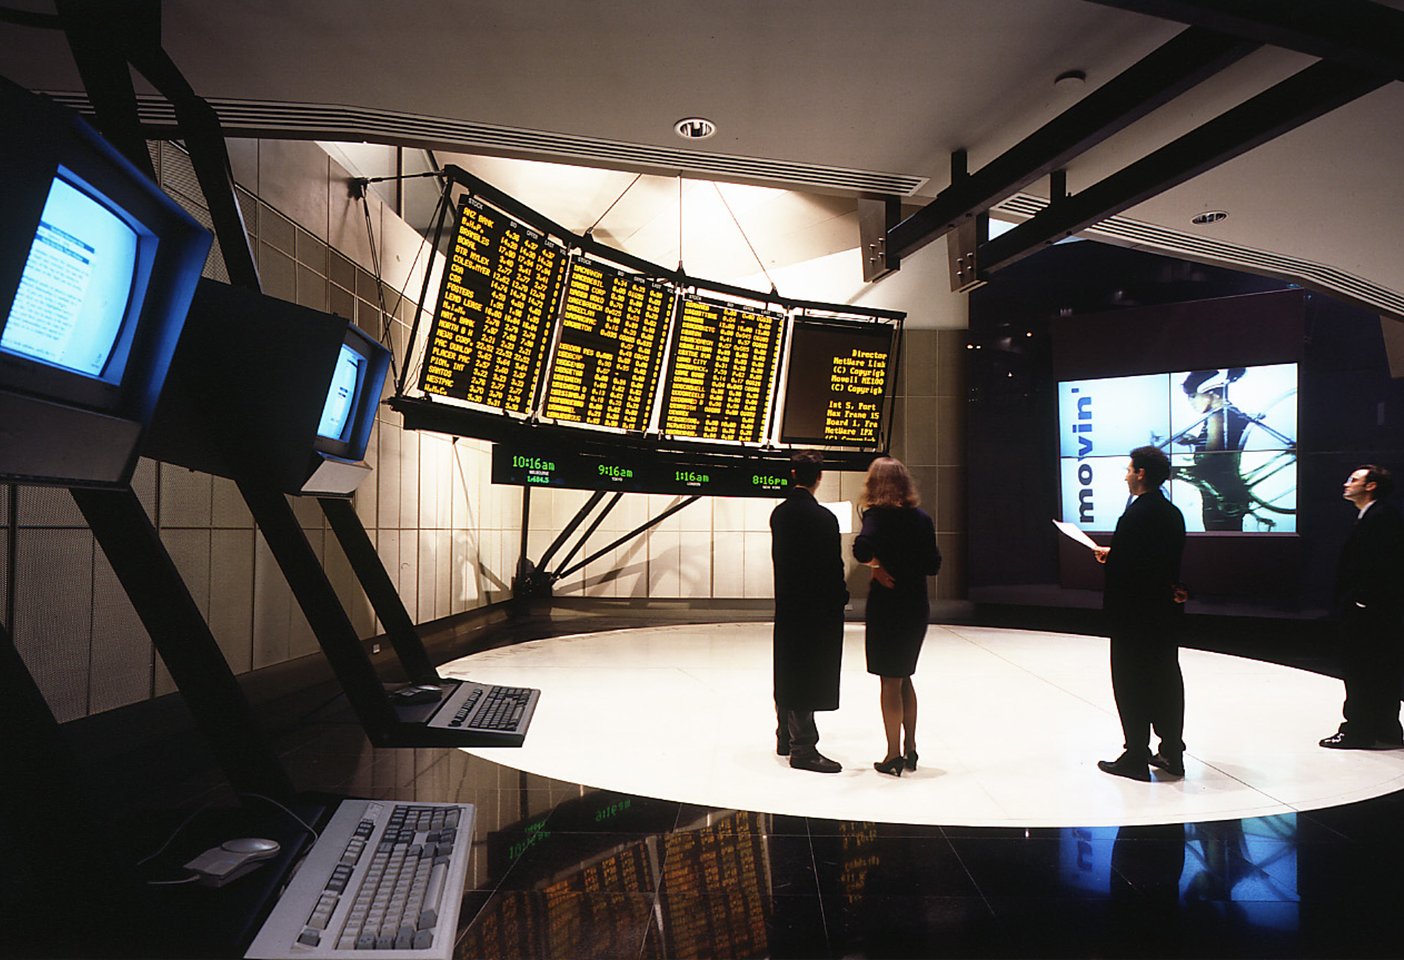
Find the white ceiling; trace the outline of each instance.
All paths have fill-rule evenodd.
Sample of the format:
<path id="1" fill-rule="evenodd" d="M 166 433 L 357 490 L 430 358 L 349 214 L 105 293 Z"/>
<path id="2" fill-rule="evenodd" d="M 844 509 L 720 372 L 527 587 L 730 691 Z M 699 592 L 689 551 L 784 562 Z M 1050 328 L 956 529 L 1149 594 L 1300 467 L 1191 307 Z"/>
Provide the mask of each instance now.
<path id="1" fill-rule="evenodd" d="M 1079 0 L 599 0 L 590 3 L 513 0 L 163 0 L 163 45 L 199 95 L 206 99 L 342 106 L 650 147 L 903 175 L 926 181 L 909 202 L 922 203 L 948 184 L 950 151 L 965 149 L 973 171 L 1183 29 L 1180 25 Z M 1323 264 L 1404 294 L 1404 84 L 1396 82 L 1125 212 L 1124 217 Z M 642 170 L 649 172 L 599 226 L 599 238 L 622 246 L 649 243 L 647 256 L 664 263 L 678 251 L 678 183 L 664 162 L 613 164 L 631 172 L 580 173 L 455 155 L 451 136 L 433 145 L 438 160 L 458 162 L 575 230 L 590 226 Z M 723 188 L 724 208 L 713 185 L 689 179 L 682 202 L 686 217 L 734 219 L 745 233 L 733 270 L 754 273 L 756 258 L 778 267 L 857 246 L 851 197 Z M 1073 193 L 1312 62 L 1305 56 L 1267 47 L 1067 165 L 1068 188 Z M 61 33 L 0 23 L 0 73 L 33 90 L 81 90 Z M 709 117 L 720 130 L 711 140 L 687 144 L 672 133 L 673 122 L 689 114 Z M 1226 209 L 1231 217 L 1211 227 L 1191 226 L 1190 217 L 1205 209 Z M 1073 68 L 1087 73 L 1082 89 L 1054 87 L 1055 76 Z M 4 0 L 8 8 L 52 12 L 52 0 Z M 1047 196 L 1046 182 L 1035 182 L 1023 192 Z"/>

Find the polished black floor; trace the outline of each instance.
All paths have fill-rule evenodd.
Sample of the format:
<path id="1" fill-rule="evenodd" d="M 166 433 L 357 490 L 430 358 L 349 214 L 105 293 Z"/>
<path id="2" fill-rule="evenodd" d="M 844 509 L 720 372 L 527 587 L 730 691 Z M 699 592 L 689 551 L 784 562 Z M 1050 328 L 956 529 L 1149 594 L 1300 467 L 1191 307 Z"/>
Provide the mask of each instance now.
<path id="1" fill-rule="evenodd" d="M 459 957 L 1393 957 L 1401 955 L 1400 906 L 1404 904 L 1404 794 L 1316 812 L 1220 822 L 1123 828 L 1013 829 L 939 827 L 813 819 L 704 808 L 550 781 L 454 751 L 416 750 L 413 765 L 357 744 L 348 727 L 329 726 L 287 756 L 302 771 L 341 769 L 355 756 L 351 779 L 316 786 L 353 793 L 475 802 L 479 810 L 474 877 L 465 896 Z"/>
<path id="2" fill-rule="evenodd" d="M 456 956 L 467 958 L 904 957 L 1395 957 L 1404 955 L 1399 913 L 1404 901 L 1404 793 L 1325 810 L 1255 819 L 1123 828 L 961 828 L 815 819 L 705 808 L 546 779 L 452 749 L 379 749 L 370 745 L 336 688 L 323 684 L 283 693 L 259 712 L 296 790 L 368 797 L 470 802 L 478 809 L 470 878 L 464 898 Z M 229 790 L 207 765 L 167 739 L 144 742 L 122 711 L 78 731 L 77 746 L 94 763 L 89 774 L 115 792 L 105 801 L 146 833 L 130 844 L 135 852 L 181 829 L 189 813 L 230 801 Z M 129 933 L 116 928 L 89 956 L 144 955 Z M 163 718 L 142 704 L 142 722 L 159 727 Z M 12 943 L 0 937 L 0 956 L 19 956 Z M 151 809 L 154 780 L 160 780 L 159 802 Z M 179 865 L 179 843 L 166 858 Z M 110 755 L 110 770 L 91 758 Z"/>

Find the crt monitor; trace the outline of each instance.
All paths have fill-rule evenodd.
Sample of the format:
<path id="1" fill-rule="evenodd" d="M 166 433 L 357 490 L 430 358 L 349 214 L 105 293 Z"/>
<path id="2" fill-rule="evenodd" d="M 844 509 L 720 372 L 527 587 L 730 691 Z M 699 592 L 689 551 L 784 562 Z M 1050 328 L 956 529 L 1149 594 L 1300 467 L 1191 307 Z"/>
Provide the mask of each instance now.
<path id="1" fill-rule="evenodd" d="M 113 486 L 127 483 L 135 466 L 138 441 L 159 396 L 211 239 L 210 234 L 74 113 L 0 79 L 0 341 L 0 480 L 82 486 Z"/>
<path id="2" fill-rule="evenodd" d="M 363 459 L 388 368 L 388 356 L 384 347 L 358 328 L 348 325 L 333 366 L 314 441 L 315 451 L 342 459 L 355 461 Z"/>
<path id="3" fill-rule="evenodd" d="M 165 390 L 142 448 L 146 457 L 225 477 L 258 479 L 290 494 L 349 496 L 370 471 L 363 461 L 389 367 L 389 350 L 346 318 L 205 278 L 199 283 Z"/>

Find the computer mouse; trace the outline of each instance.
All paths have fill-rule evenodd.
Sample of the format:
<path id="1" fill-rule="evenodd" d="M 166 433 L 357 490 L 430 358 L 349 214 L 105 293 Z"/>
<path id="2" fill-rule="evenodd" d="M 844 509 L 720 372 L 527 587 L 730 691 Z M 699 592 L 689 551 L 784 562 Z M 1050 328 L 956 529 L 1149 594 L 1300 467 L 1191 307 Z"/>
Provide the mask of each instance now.
<path id="1" fill-rule="evenodd" d="M 392 700 L 401 705 L 432 702 L 440 699 L 442 692 L 438 686 L 422 684 L 409 686 L 396 691 L 391 696 Z"/>
<path id="2" fill-rule="evenodd" d="M 233 853 L 257 856 L 271 856 L 276 854 L 280 848 L 279 842 L 270 839 L 249 837 L 232 839 L 221 844 L 222 849 Z"/>

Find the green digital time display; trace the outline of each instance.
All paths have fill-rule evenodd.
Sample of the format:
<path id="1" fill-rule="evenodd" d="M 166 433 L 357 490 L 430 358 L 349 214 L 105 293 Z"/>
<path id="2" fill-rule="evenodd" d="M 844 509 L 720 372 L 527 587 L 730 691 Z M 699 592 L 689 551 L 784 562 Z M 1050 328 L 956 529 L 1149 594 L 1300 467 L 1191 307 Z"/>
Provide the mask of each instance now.
<path id="1" fill-rule="evenodd" d="M 789 478 L 779 475 L 763 473 L 752 473 L 751 478 L 751 486 L 767 490 L 786 490 L 789 485 Z"/>
<path id="2" fill-rule="evenodd" d="M 523 478 L 521 482 L 530 485 L 551 485 L 558 467 L 554 461 L 546 458 L 520 455 L 512 455 L 511 460 L 511 465 L 514 472 L 520 472 Z"/>
<path id="3" fill-rule="evenodd" d="M 493 445 L 491 481 L 495 484 L 625 492 L 743 497 L 782 497 L 789 491 L 790 481 L 787 455 L 782 462 L 774 458 L 728 458 L 712 460 L 693 454 L 683 456 L 630 452 L 625 457 L 608 450 L 575 450 L 533 445 L 529 447 L 502 442 Z"/>

